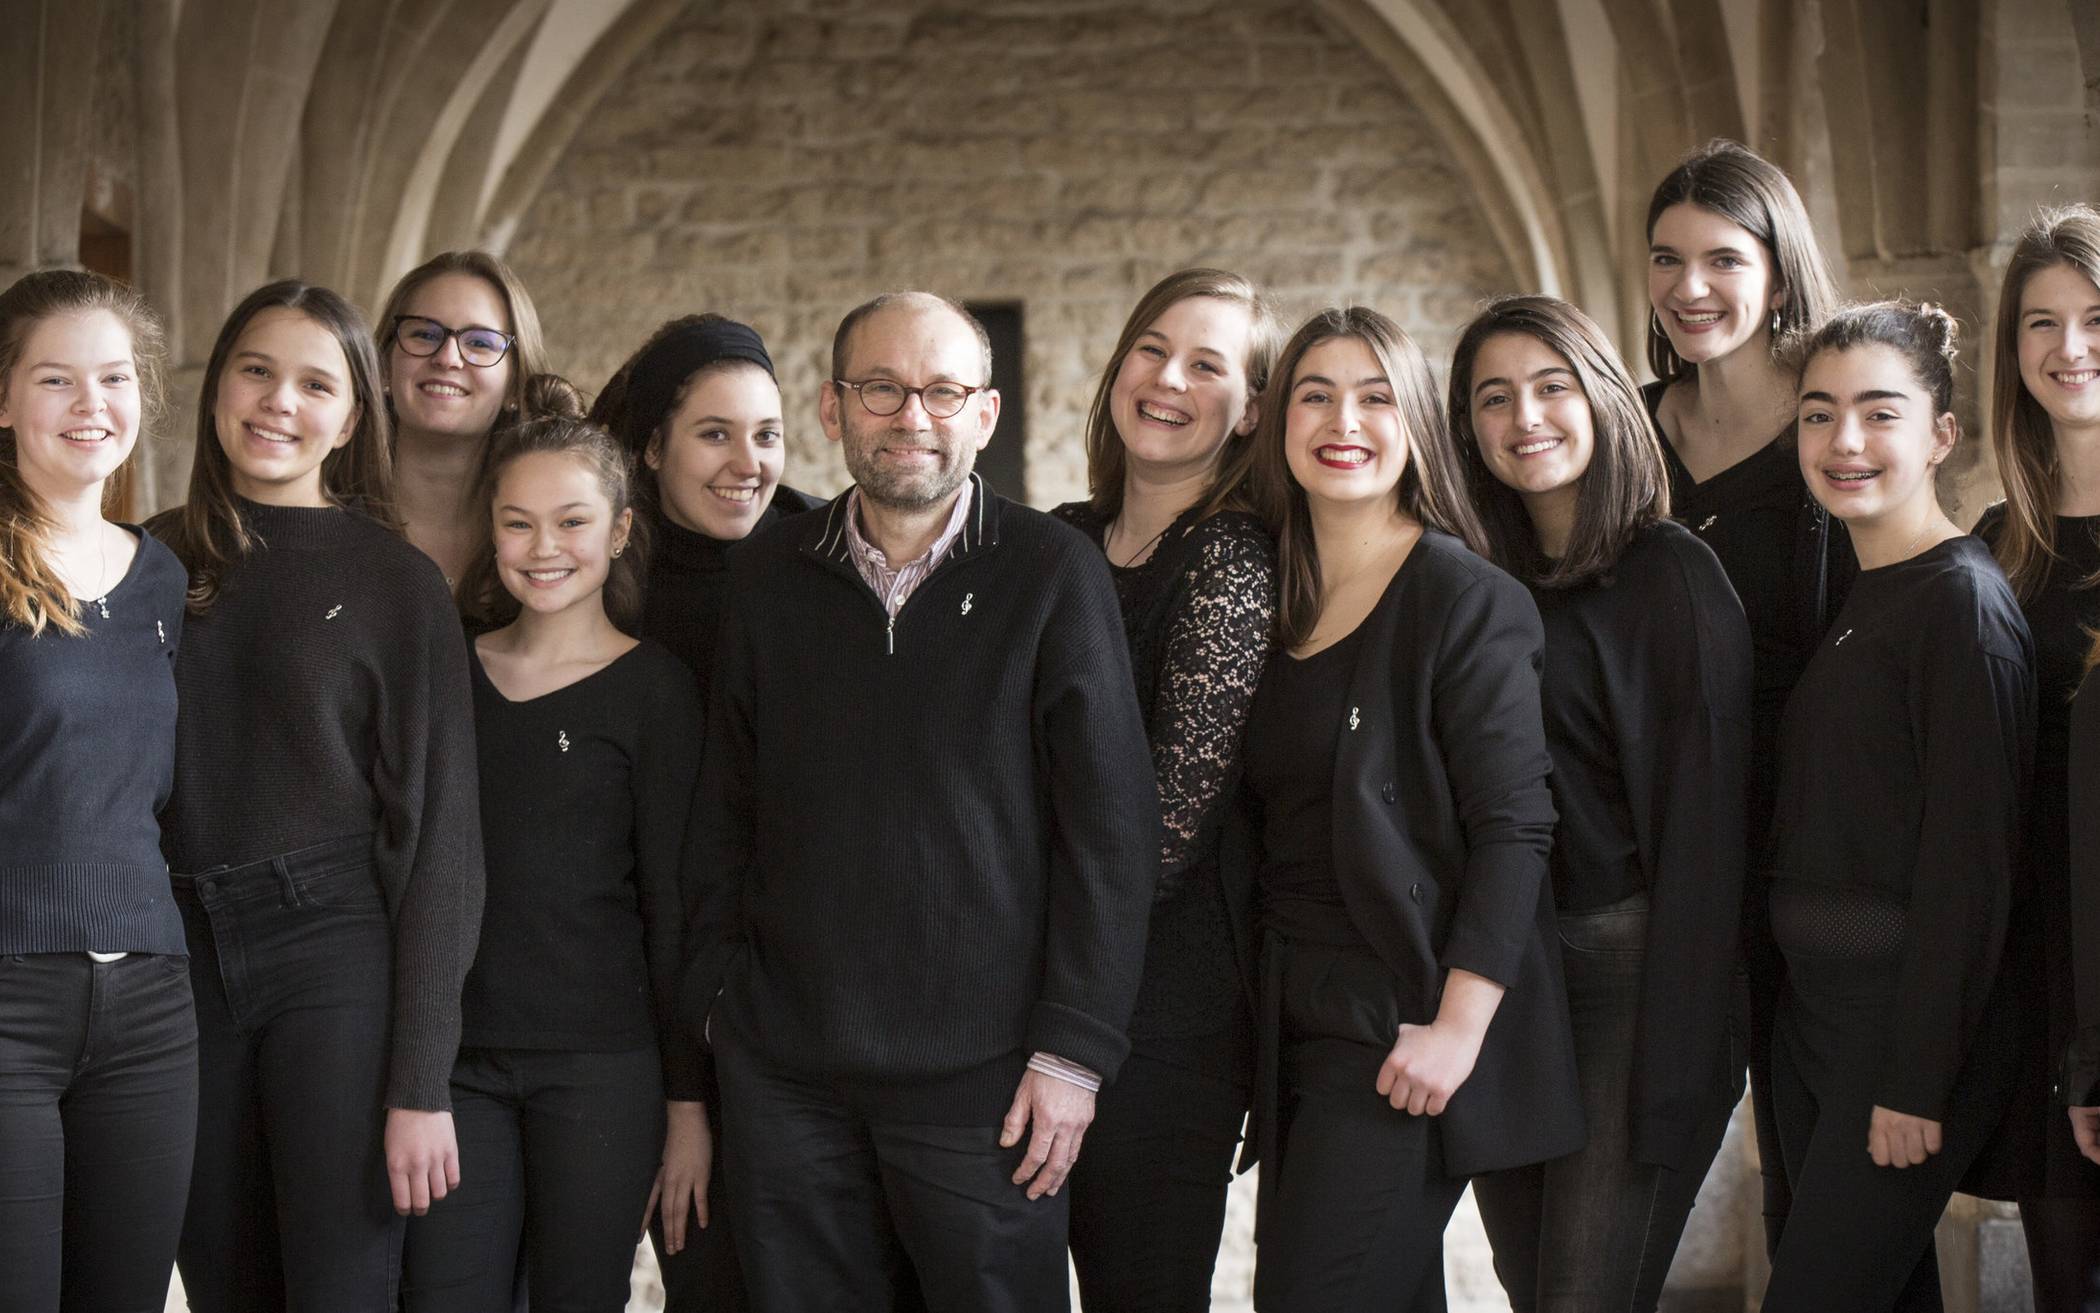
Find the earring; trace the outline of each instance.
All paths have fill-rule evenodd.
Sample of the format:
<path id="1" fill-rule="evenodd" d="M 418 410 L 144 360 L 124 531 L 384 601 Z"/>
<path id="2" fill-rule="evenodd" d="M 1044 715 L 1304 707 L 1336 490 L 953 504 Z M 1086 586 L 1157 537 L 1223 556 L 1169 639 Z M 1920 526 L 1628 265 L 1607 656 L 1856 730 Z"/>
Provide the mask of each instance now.
<path id="1" fill-rule="evenodd" d="M 1776 338 L 1781 332 L 1781 313 L 1776 307 L 1772 313 L 1770 327 L 1770 334 Z"/>
<path id="2" fill-rule="evenodd" d="M 612 558 L 618 559 L 624 550 L 624 544 L 613 548 L 611 554 Z"/>

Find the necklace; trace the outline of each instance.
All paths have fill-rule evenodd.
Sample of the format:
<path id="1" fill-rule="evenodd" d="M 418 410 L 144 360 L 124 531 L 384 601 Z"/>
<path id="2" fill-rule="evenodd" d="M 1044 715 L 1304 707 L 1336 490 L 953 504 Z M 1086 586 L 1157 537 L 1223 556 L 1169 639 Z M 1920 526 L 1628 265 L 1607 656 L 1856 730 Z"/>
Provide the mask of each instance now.
<path id="1" fill-rule="evenodd" d="M 1897 557 L 1898 562 L 1909 560 L 1920 543 L 1937 527 L 1932 521 L 1928 522 L 1920 531 L 1905 547 Z"/>
<path id="2" fill-rule="evenodd" d="M 1121 522 L 1119 517 L 1110 527 L 1108 534 L 1104 536 L 1104 555 L 1109 557 L 1110 564 L 1123 569 L 1131 568 L 1146 556 L 1147 552 L 1164 537 L 1165 533 L 1172 528 L 1175 521 L 1171 520 L 1159 531 L 1146 540 L 1122 562 L 1118 563 L 1107 552 L 1107 538 L 1111 537 Z"/>
<path id="3" fill-rule="evenodd" d="M 107 602 L 107 588 L 102 587 L 107 575 L 108 524 L 98 521 L 97 527 L 98 563 L 97 573 L 86 583 L 101 589 L 100 595 L 82 600 L 82 606 L 94 606 L 104 620 L 110 618 Z M 73 591 L 85 593 L 88 589 L 82 588 Z"/>

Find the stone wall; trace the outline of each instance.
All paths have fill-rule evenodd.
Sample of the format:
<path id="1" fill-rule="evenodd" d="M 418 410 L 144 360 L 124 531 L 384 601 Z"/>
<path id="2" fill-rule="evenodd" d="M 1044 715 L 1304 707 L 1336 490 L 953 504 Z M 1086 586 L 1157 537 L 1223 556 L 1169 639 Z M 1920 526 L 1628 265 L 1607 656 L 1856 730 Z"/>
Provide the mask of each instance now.
<path id="1" fill-rule="evenodd" d="M 1466 186 L 1392 76 L 1303 5 L 1266 0 L 1187 0 L 1149 5 L 1000 0 L 964 8 L 889 0 L 850 6 L 732 0 L 693 6 L 633 69 L 578 135 L 523 221 L 509 254 L 536 296 L 558 367 L 594 389 L 661 319 L 710 309 L 754 322 L 771 344 L 789 400 L 790 481 L 819 492 L 844 485 L 844 469 L 816 423 L 815 398 L 838 317 L 885 286 L 924 285 L 960 300 L 1023 302 L 1027 340 L 1027 499 L 1044 506 L 1085 493 L 1078 436 L 1098 372 L 1130 305 L 1149 282 L 1185 263 L 1222 263 L 1270 285 L 1291 318 L 1332 300 L 1358 300 L 1387 311 L 1416 333 L 1437 364 L 1482 297 L 1515 288 Z"/>

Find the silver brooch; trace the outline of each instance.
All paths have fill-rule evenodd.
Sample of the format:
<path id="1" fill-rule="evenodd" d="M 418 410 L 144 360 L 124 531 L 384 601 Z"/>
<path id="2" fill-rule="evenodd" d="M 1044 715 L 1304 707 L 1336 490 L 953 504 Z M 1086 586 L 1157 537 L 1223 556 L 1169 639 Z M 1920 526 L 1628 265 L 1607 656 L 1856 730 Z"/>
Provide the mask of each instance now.
<path id="1" fill-rule="evenodd" d="M 1698 532 L 1702 533 L 1708 530 L 1717 522 L 1718 514 L 1713 514 L 1706 517 L 1698 526 Z"/>
<path id="2" fill-rule="evenodd" d="M 966 615 L 970 612 L 975 593 L 966 593 L 965 597 L 962 601 L 960 607 L 960 613 Z"/>
<path id="3" fill-rule="evenodd" d="M 160 644 L 165 645 L 167 640 L 165 630 L 163 624 L 160 620 L 156 620 L 156 631 Z"/>
<path id="4" fill-rule="evenodd" d="M 1351 731 L 1358 729 L 1360 722 L 1359 713 L 1359 708 L 1352 706 L 1348 720 L 1348 726 Z"/>
<path id="5" fill-rule="evenodd" d="M 325 614 L 324 619 L 331 620 L 338 616 L 344 607 L 339 603 L 335 605 Z"/>
<path id="6" fill-rule="evenodd" d="M 565 753 L 570 749 L 570 742 L 566 735 L 565 731 L 558 730 L 558 740 L 559 750 Z"/>
<path id="7" fill-rule="evenodd" d="M 1845 639 L 1849 637 L 1854 630 L 1848 628 L 1844 633 L 1838 636 L 1833 645 L 1834 646 L 1841 646 Z"/>

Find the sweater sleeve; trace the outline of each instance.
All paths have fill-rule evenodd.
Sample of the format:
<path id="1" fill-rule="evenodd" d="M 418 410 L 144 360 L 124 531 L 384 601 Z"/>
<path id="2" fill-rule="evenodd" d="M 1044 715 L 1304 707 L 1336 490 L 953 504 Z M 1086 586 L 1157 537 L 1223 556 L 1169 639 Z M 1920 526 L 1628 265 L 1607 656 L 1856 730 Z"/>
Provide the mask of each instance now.
<path id="1" fill-rule="evenodd" d="M 1649 896 L 1646 948 L 1635 1031 L 1632 1117 L 1634 1157 L 1644 1163 L 1679 1167 L 1701 1116 L 1710 1110 L 1725 1052 L 1748 839 L 1747 804 L 1752 641 L 1746 620 L 1717 561 L 1704 552 L 1668 576 L 1676 595 L 1653 600 L 1659 611 L 1644 631 L 1653 648 L 1637 668 L 1647 686 L 1624 690 L 1615 711 L 1621 772 Z M 1694 579 L 1688 573 L 1703 567 L 1710 577 Z"/>
<path id="2" fill-rule="evenodd" d="M 702 726 L 698 695 L 687 671 L 673 660 L 650 664 L 647 694 L 641 701 L 637 759 L 632 772 L 637 887 L 668 1100 L 696 1100 L 702 1098 L 699 1057 L 693 1031 L 678 1021 L 677 997 L 686 922 L 680 868 L 701 753 Z"/>
<path id="3" fill-rule="evenodd" d="M 743 891 L 754 856 L 756 743 L 753 731 L 754 667 L 740 604 L 742 572 L 730 569 L 706 707 L 706 728 L 697 781 L 689 810 L 681 873 L 686 921 L 683 950 L 684 968 L 678 987 L 675 1022 L 689 1040 L 701 1045 L 701 1080 L 713 1083 L 703 1035 L 708 1017 L 747 941 L 742 916 Z"/>
<path id="4" fill-rule="evenodd" d="M 1157 793 L 1113 587 L 1100 556 L 1074 551 L 1048 585 L 1060 590 L 1044 629 L 1034 696 L 1034 729 L 1043 766 L 1049 860 L 1042 989 L 1027 1022 L 1024 1046 L 1070 1060 L 1112 1081 L 1129 1049 L 1125 1029 L 1135 1001 L 1160 850 Z"/>
<path id="5" fill-rule="evenodd" d="M 2008 922 L 2014 864 L 2021 846 L 2021 801 L 2031 767 L 2036 708 L 2033 674 L 2024 660 L 1945 632 L 1918 643 L 1909 697 L 1921 783 L 1919 838 L 1908 903 L 1904 946 L 1875 1103 L 1894 1111 L 1941 1121 L 1995 979 Z"/>
<path id="6" fill-rule="evenodd" d="M 1228 780 L 1235 774 L 1253 699 L 1267 660 L 1278 603 L 1274 551 L 1259 533 L 1221 533 L 1207 542 L 1189 573 L 1189 586 L 1168 621 L 1159 656 L 1160 669 L 1149 735 L 1164 827 L 1159 896 L 1174 893 L 1178 877 L 1203 855 L 1203 838 Z"/>
<path id="7" fill-rule="evenodd" d="M 374 789 L 381 807 L 379 846 L 383 879 L 392 894 L 393 958 L 393 1023 L 386 1107 L 425 1110 L 449 1110 L 449 1082 L 460 1039 L 462 986 L 477 949 L 485 883 L 473 715 L 464 634 L 434 565 L 410 584 L 414 641 L 398 645 L 401 663 L 380 673 Z"/>
<path id="8" fill-rule="evenodd" d="M 1469 971 L 1508 987 L 1515 984 L 1527 942 L 1535 933 L 1555 817 L 1547 781 L 1551 765 L 1544 738 L 1539 678 L 1543 633 L 1535 605 L 1522 586 L 1495 571 L 1478 578 L 1457 596 L 1446 616 L 1432 684 L 1432 718 L 1465 841 L 1467 858 L 1441 966 Z"/>

